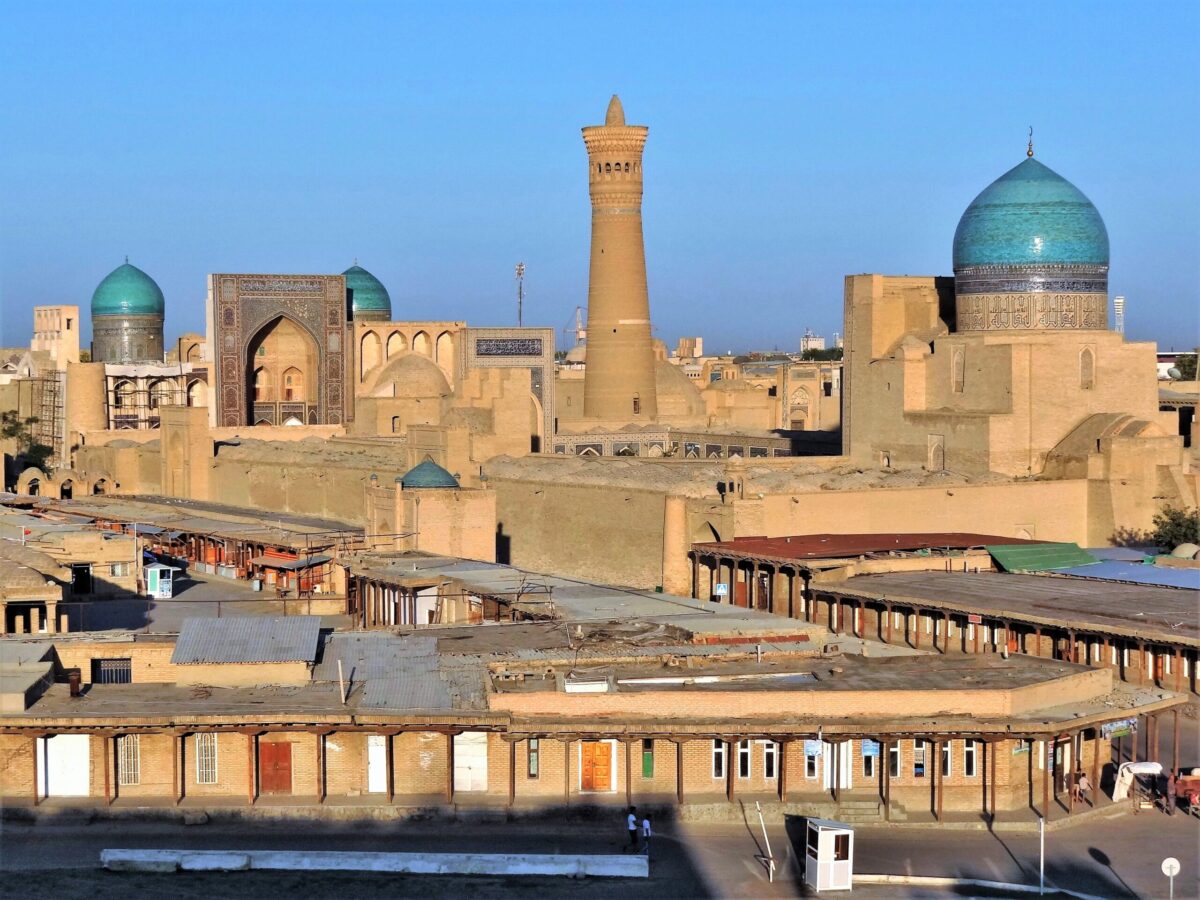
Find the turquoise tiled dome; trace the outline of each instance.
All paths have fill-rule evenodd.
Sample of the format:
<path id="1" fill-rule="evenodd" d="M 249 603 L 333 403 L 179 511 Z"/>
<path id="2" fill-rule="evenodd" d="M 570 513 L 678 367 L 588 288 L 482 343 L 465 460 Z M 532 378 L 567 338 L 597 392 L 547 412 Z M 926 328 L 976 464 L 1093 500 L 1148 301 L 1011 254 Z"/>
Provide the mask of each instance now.
<path id="1" fill-rule="evenodd" d="M 1034 158 L 1028 158 L 996 180 L 978 195 L 961 217 L 954 237 L 953 264 L 955 269 L 986 266 L 1064 265 L 1108 265 L 1109 243 L 1105 225 L 1097 209 L 1077 187 Z"/>
<path id="2" fill-rule="evenodd" d="M 103 279 L 94 291 L 91 301 L 91 316 L 163 316 L 165 306 L 164 295 L 155 281 L 140 269 L 126 262 Z"/>
<path id="3" fill-rule="evenodd" d="M 355 264 L 344 272 L 348 297 L 350 302 L 352 319 L 359 319 L 364 313 L 373 319 L 391 319 L 391 303 L 390 296 L 385 286 L 367 270 Z"/>
<path id="4" fill-rule="evenodd" d="M 401 477 L 401 484 L 404 489 L 425 488 L 458 489 L 460 485 L 457 479 L 445 469 L 428 457 Z"/>

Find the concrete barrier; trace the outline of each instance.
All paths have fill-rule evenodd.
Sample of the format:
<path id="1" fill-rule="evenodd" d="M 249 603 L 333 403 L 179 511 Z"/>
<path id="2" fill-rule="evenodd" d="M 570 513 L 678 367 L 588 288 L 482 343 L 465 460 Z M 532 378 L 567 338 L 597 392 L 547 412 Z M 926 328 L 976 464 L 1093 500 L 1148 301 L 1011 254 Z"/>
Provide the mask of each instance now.
<path id="1" fill-rule="evenodd" d="M 101 864 L 107 870 L 149 872 L 265 870 L 378 872 L 415 874 L 646 878 L 649 874 L 648 858 L 642 855 L 406 853 L 357 851 L 210 851 L 106 849 L 101 852 Z"/>

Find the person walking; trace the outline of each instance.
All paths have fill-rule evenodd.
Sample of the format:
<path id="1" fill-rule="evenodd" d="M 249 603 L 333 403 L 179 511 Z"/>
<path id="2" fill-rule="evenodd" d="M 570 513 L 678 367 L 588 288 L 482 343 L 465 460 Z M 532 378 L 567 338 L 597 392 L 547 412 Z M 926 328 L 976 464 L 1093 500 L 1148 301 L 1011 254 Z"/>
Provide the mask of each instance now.
<path id="1" fill-rule="evenodd" d="M 644 850 L 648 855 L 652 833 L 650 817 L 648 813 L 643 816 L 641 824 L 642 836 L 644 846 Z"/>
<path id="2" fill-rule="evenodd" d="M 1075 786 L 1076 800 L 1081 804 L 1088 800 L 1088 795 L 1092 788 L 1090 780 L 1085 772 L 1080 772 L 1077 777 Z M 1094 802 L 1089 805 L 1094 805 Z"/>
<path id="3" fill-rule="evenodd" d="M 628 852 L 636 852 L 638 848 L 638 820 L 636 811 L 636 807 L 630 806 L 628 812 L 626 819 L 629 836 L 629 843 Z"/>

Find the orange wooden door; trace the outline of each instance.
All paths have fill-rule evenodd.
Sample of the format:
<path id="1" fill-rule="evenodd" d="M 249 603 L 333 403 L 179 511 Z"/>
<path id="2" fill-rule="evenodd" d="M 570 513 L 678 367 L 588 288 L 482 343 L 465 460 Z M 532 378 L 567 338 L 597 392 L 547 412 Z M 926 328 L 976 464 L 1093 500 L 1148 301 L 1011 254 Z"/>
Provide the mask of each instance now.
<path id="1" fill-rule="evenodd" d="M 609 744 L 598 741 L 583 741 L 581 745 L 582 764 L 581 769 L 581 791 L 608 791 L 611 783 L 611 749 Z"/>
<path id="2" fill-rule="evenodd" d="M 748 607 L 748 584 L 744 581 L 735 581 L 733 586 L 734 588 L 734 605 L 745 608 Z"/>
<path id="3" fill-rule="evenodd" d="M 259 742 L 260 791 L 264 794 L 290 794 L 292 790 L 292 771 L 291 744 L 286 742 Z"/>

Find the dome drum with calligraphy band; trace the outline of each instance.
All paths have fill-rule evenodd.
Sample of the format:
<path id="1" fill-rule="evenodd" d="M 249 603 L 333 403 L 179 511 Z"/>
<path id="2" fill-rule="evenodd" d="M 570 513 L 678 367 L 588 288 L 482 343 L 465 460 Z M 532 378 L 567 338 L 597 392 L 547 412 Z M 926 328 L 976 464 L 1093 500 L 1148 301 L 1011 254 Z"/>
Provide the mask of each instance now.
<path id="1" fill-rule="evenodd" d="M 1109 250 L 1107 231 L 1098 210 L 1078 188 L 1030 155 L 983 190 L 963 213 L 956 231 L 953 251 L 958 331 L 980 331 L 1026 329 L 1107 329 L 1107 285 Z"/>

